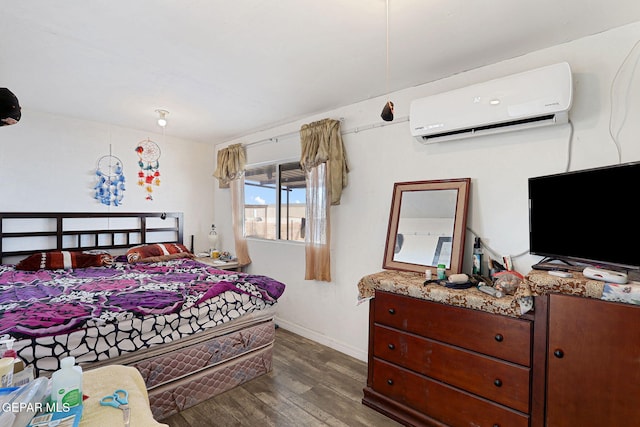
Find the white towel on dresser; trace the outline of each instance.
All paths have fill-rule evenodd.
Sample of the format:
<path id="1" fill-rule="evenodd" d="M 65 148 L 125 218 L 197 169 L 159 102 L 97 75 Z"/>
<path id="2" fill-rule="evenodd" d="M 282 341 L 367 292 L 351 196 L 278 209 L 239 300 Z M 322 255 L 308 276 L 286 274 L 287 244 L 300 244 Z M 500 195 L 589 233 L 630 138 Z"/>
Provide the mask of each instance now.
<path id="1" fill-rule="evenodd" d="M 621 302 L 631 304 L 640 305 L 640 283 L 636 282 L 630 282 L 626 284 L 605 283 L 603 291 L 602 300 Z"/>

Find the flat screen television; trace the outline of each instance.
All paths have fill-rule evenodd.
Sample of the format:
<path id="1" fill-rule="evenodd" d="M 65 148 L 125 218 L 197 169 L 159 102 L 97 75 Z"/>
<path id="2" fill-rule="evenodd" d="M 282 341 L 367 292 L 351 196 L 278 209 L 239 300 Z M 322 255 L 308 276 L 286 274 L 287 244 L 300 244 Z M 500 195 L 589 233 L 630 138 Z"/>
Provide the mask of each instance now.
<path id="1" fill-rule="evenodd" d="M 529 178 L 528 186 L 529 198 L 529 241 L 531 254 L 567 261 L 576 261 L 605 268 L 636 270 L 640 270 L 640 251 L 634 247 L 640 242 L 640 216 L 631 200 L 635 199 L 637 189 L 636 185 L 640 185 L 640 162 L 635 162 L 610 166 Z"/>

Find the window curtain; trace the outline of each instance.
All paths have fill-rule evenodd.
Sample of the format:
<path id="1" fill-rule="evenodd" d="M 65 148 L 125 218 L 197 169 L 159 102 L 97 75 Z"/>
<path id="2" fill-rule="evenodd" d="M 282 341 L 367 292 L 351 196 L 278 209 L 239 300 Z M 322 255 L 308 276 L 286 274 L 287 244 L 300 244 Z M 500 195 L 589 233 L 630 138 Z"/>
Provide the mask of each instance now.
<path id="1" fill-rule="evenodd" d="M 217 162 L 217 167 L 213 175 L 219 180 L 221 188 L 229 187 L 231 191 L 232 223 L 236 255 L 239 266 L 244 266 L 250 264 L 251 260 L 249 256 L 247 243 L 244 237 L 243 211 L 244 207 L 244 172 L 246 164 L 246 156 L 244 148 L 241 144 L 235 144 L 218 151 Z"/>
<path id="2" fill-rule="evenodd" d="M 300 130 L 301 146 L 301 157 L 300 164 L 305 173 L 307 192 L 307 210 L 305 244 L 306 265 L 305 274 L 305 279 L 331 282 L 330 249 L 330 206 L 340 204 L 342 190 L 347 184 L 348 166 L 340 129 L 340 121 L 325 118 L 324 120 L 303 125 Z"/>

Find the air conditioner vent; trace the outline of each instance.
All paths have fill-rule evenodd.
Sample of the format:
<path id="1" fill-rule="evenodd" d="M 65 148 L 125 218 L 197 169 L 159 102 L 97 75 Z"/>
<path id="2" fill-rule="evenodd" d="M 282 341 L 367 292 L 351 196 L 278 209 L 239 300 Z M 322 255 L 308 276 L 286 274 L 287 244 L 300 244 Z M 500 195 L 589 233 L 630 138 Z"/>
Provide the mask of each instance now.
<path id="1" fill-rule="evenodd" d="M 548 122 L 556 122 L 556 114 L 547 115 L 499 123 L 489 124 L 466 129 L 462 129 L 453 131 L 439 133 L 420 137 L 424 142 L 435 142 L 436 139 L 440 141 L 455 139 L 460 139 L 473 136 L 477 136 L 481 134 L 487 135 L 488 134 L 501 132 L 502 128 L 511 128 L 508 130 L 516 130 L 522 128 L 528 128 L 533 127 L 536 125 L 543 126 L 548 124 Z"/>
<path id="2" fill-rule="evenodd" d="M 412 101 L 410 109 L 410 127 L 412 135 L 421 142 L 428 143 L 476 136 L 542 126 L 566 123 L 572 102 L 572 74 L 568 63 L 564 62 L 548 66 L 435 95 Z"/>

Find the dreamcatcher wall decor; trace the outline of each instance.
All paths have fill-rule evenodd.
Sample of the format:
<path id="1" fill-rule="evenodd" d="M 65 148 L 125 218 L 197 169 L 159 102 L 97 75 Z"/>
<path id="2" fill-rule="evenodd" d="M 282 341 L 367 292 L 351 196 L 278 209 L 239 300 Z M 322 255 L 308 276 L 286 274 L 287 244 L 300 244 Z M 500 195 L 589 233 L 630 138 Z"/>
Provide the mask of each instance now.
<path id="1" fill-rule="evenodd" d="M 98 181 L 94 188 L 95 192 L 94 198 L 104 205 L 111 206 L 119 206 L 122 202 L 124 196 L 125 186 L 125 180 L 122 163 L 118 157 L 109 154 L 101 157 L 98 159 L 95 173 Z"/>
<path id="2" fill-rule="evenodd" d="M 152 201 L 153 199 L 152 195 L 154 186 L 160 186 L 159 158 L 161 154 L 161 151 L 158 145 L 153 141 L 147 138 L 139 143 L 135 150 L 139 156 L 139 160 L 138 164 L 140 169 L 138 173 L 138 185 L 145 188 L 146 192 L 146 200 Z"/>

